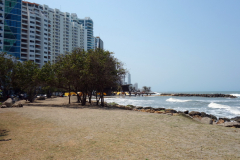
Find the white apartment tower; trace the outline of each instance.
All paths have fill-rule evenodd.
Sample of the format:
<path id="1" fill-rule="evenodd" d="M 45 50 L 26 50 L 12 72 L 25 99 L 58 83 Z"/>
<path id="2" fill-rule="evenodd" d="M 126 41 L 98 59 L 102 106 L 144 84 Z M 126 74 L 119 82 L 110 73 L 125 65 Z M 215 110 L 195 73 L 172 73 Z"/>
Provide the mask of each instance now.
<path id="1" fill-rule="evenodd" d="M 50 8 L 46 5 L 41 5 L 39 4 L 22 1 L 21 38 L 21 60 L 31 60 L 37 64 L 41 67 L 50 60 L 51 64 L 56 62 L 56 57 L 61 54 L 65 54 L 65 53 L 70 52 L 75 48 L 79 47 L 85 50 L 94 49 L 93 25 L 93 21 L 88 17 L 84 19 L 79 19 L 76 14 L 73 13 L 71 14 L 67 12 L 62 12 L 58 9 L 54 9 Z M 1 11 L 0 13 L 0 49 L 2 48 L 1 43 L 4 40 L 1 40 L 1 28 L 4 29 L 1 25 Z M 1 2 L 0 4 L 0 12 L 1 10 Z"/>
<path id="2" fill-rule="evenodd" d="M 51 60 L 51 53 L 49 50 L 49 34 L 48 19 L 43 13 L 43 8 L 41 5 L 33 3 L 26 2 L 22 2 L 22 16 L 21 37 L 21 59 L 22 61 L 29 60 L 33 61 L 41 67 L 44 63 L 46 63 Z"/>
<path id="3" fill-rule="evenodd" d="M 75 16 L 77 15 L 73 13 L 72 15 L 71 13 L 71 16 L 72 20 L 70 21 L 78 23 L 80 25 L 82 25 L 83 39 L 84 45 L 83 43 L 84 50 L 87 50 L 94 49 L 94 44 L 93 27 L 93 22 L 91 18 L 89 17 L 85 17 L 85 19 L 80 19 Z"/>

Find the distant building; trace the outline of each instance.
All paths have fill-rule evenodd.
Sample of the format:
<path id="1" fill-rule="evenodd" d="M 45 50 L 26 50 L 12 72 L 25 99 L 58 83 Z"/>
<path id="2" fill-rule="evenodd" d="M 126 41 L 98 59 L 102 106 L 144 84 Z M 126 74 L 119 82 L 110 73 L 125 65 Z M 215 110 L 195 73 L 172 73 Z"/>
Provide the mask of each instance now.
<path id="1" fill-rule="evenodd" d="M 125 75 L 124 75 L 121 80 L 121 84 L 124 85 L 125 83 Z"/>
<path id="2" fill-rule="evenodd" d="M 103 42 L 101 38 L 100 37 L 96 37 L 94 38 L 95 40 L 95 48 L 97 48 L 104 49 L 103 44 Z"/>
<path id="3" fill-rule="evenodd" d="M 128 73 L 128 84 L 131 84 L 131 75 L 132 74 Z"/>
<path id="4" fill-rule="evenodd" d="M 136 83 L 132 86 L 137 90 L 138 90 L 138 83 Z"/>

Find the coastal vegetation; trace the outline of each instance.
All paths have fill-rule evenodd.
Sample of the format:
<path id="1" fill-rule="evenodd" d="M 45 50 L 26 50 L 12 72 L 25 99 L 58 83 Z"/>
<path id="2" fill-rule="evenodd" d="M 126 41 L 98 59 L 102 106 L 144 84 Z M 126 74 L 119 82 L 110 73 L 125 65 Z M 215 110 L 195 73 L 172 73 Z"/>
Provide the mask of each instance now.
<path id="1" fill-rule="evenodd" d="M 91 104 L 92 93 L 99 93 L 102 107 L 104 104 L 104 89 L 118 86 L 122 77 L 126 71 L 123 67 L 123 65 L 118 59 L 114 57 L 112 52 L 100 49 L 85 51 L 79 48 L 77 48 L 69 53 L 58 56 L 54 64 L 52 64 L 49 62 L 44 64 L 42 68 L 39 68 L 34 62 L 30 61 L 19 62 L 14 62 L 11 57 L 6 57 L 5 53 L 0 53 L 0 86 L 2 86 L 4 95 L 2 96 L 7 98 L 8 90 L 12 88 L 27 93 L 29 102 L 33 102 L 34 98 L 38 90 L 43 90 L 47 91 L 48 98 L 51 96 L 51 92 L 60 90 L 69 92 L 74 91 L 77 93 L 78 100 L 82 105 L 86 105 L 86 99 L 88 98 Z M 69 97 L 69 104 L 70 102 L 70 95 Z"/>

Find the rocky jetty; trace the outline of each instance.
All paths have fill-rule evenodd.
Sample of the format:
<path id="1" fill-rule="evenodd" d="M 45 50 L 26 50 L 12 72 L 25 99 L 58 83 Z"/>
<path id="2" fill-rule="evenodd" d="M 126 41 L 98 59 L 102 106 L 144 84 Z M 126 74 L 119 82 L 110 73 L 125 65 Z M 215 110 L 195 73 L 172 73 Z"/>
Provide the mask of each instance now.
<path id="1" fill-rule="evenodd" d="M 236 96 L 225 94 L 187 94 L 183 93 L 171 94 L 167 93 L 163 93 L 159 96 L 173 96 L 188 97 L 206 97 L 213 98 L 217 97 L 230 98 L 237 98 Z"/>
<path id="2" fill-rule="evenodd" d="M 130 110 L 142 112 L 160 114 L 164 114 L 172 116 L 184 116 L 192 119 L 201 123 L 213 125 L 215 125 L 227 127 L 240 128 L 240 117 L 236 117 L 231 119 L 227 118 L 219 118 L 219 119 L 215 116 L 204 112 L 190 111 L 192 112 L 187 111 L 181 112 L 183 111 L 178 111 L 171 109 L 160 108 L 146 107 L 137 106 L 129 105 L 125 106 L 123 105 L 119 105 L 115 103 L 113 105 L 106 103 L 105 102 L 105 107 L 112 108 L 117 108 L 126 110 Z"/>

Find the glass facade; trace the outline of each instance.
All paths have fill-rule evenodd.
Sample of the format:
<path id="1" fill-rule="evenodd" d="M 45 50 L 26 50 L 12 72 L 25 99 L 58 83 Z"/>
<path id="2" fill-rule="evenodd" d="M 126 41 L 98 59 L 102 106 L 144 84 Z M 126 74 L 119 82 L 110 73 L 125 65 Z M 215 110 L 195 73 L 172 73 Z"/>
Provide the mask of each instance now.
<path id="1" fill-rule="evenodd" d="M 21 50 L 21 6 L 22 0 L 5 0 L 4 17 L 4 43 L 3 52 L 7 52 L 9 54 L 14 56 L 18 58 L 20 58 Z"/>

